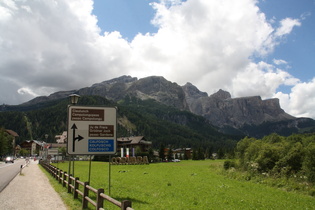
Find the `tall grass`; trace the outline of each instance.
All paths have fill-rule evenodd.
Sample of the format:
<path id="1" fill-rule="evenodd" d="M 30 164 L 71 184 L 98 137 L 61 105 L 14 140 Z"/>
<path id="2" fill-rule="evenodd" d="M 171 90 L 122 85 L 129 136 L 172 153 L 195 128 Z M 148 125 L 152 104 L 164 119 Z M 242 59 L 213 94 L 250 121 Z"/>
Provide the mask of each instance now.
<path id="1" fill-rule="evenodd" d="M 288 192 L 268 186 L 241 180 L 230 179 L 220 173 L 223 167 L 223 161 L 205 160 L 207 161 L 184 161 L 177 163 L 161 163 L 146 165 L 111 165 L 111 177 L 110 196 L 120 201 L 126 199 L 132 201 L 133 208 L 138 209 L 226 209 L 313 209 L 315 205 L 315 200 L 313 197 L 293 192 Z M 108 163 L 100 162 L 92 162 L 91 175 L 91 185 L 95 188 L 105 188 L 105 194 L 109 194 L 108 190 L 109 176 L 109 167 Z M 87 181 L 89 173 L 89 163 L 84 161 L 75 162 L 75 177 L 80 177 L 80 181 Z M 68 171 L 68 163 L 59 163 L 58 168 Z M 115 206 L 105 202 L 105 209 L 119 209 Z"/>

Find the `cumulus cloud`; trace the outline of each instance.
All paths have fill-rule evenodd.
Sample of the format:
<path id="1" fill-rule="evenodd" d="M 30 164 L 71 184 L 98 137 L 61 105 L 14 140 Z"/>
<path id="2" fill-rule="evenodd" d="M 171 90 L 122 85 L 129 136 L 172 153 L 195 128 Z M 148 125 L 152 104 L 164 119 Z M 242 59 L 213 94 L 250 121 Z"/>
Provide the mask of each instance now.
<path id="1" fill-rule="evenodd" d="M 300 21 L 296 19 L 286 18 L 282 20 L 281 19 L 280 26 L 277 30 L 276 29 L 275 35 L 279 37 L 281 37 L 290 33 L 292 30 L 294 26 L 299 26 L 301 25 Z"/>
<path id="2" fill-rule="evenodd" d="M 315 113 L 314 107 L 315 105 L 315 78 L 314 78 L 309 82 L 301 82 L 297 84 L 292 88 L 291 93 L 287 94 L 280 92 L 276 93 L 275 96 L 276 97 L 280 99 L 280 103 L 283 108 L 283 109 L 287 110 L 291 111 L 290 112 L 293 116 L 302 117 L 313 117 L 314 119 Z"/>
<path id="3" fill-rule="evenodd" d="M 277 65 L 286 65 L 287 63 L 287 61 L 280 59 L 273 59 L 273 63 Z"/>
<path id="4" fill-rule="evenodd" d="M 194 84 L 201 90 L 211 94 L 221 88 L 231 92 L 234 97 L 254 95 L 260 95 L 264 98 L 278 96 L 290 104 L 285 106 L 287 111 L 294 114 L 297 89 L 302 88 L 302 83 L 287 72 L 282 68 L 287 68 L 287 62 L 281 59 L 274 59 L 271 65 L 259 59 L 271 53 L 286 35 L 290 34 L 294 27 L 301 26 L 300 20 L 289 18 L 281 20 L 278 27 L 273 27 L 274 23 L 269 22 L 259 8 L 256 0 L 224 0 L 220 1 L 198 0 L 163 0 L 151 4 L 156 13 L 152 22 L 158 29 L 156 33 L 139 34 L 129 41 L 123 38 L 118 31 L 109 31 L 102 34 L 97 24 L 97 17 L 92 14 L 93 4 L 92 0 L 64 0 L 18 1 L 6 0 L 0 2 L 0 67 L 2 76 L 0 86 L 7 86 L 0 97 L 0 103 L 18 104 L 39 95 L 46 95 L 59 90 L 77 89 L 126 74 L 141 78 L 147 76 L 160 75 L 171 81 L 176 82 L 181 85 L 190 82 Z M 276 92 L 280 85 L 293 86 L 291 96 Z"/>
<path id="5" fill-rule="evenodd" d="M 232 90 L 233 95 L 242 96 L 249 96 L 258 95 L 264 98 L 269 98 L 273 96 L 279 86 L 284 84 L 290 86 L 298 84 L 299 80 L 291 75 L 287 72 L 280 69 L 270 64 L 260 61 L 262 62 L 256 63 L 250 63 L 244 71 L 239 72 L 237 76 L 233 78 L 232 86 L 231 90 Z"/>

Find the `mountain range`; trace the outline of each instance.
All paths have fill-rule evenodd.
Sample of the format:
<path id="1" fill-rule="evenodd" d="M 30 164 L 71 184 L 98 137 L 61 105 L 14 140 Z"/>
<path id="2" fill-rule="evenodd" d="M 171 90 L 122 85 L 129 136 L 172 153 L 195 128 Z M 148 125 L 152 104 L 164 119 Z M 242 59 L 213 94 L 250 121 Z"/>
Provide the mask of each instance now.
<path id="1" fill-rule="evenodd" d="M 248 136 L 261 137 L 274 132 L 283 135 L 289 135 L 293 133 L 310 132 L 315 132 L 315 121 L 310 118 L 297 118 L 286 113 L 280 106 L 279 99 L 274 98 L 272 99 L 262 100 L 260 96 L 253 96 L 236 98 L 232 98 L 230 93 L 221 89 L 217 92 L 209 96 L 206 92 L 201 91 L 191 83 L 187 83 L 183 86 L 178 85 L 177 83 L 171 82 L 160 76 L 152 76 L 140 79 L 129 76 L 122 76 L 120 77 L 98 83 L 91 86 L 75 90 L 57 92 L 47 96 L 41 96 L 33 99 L 21 105 L 28 106 L 59 99 L 65 98 L 74 93 L 84 96 L 100 96 L 115 102 L 133 97 L 143 100 L 151 99 L 168 106 L 187 111 L 206 118 L 209 123 L 214 126 L 220 131 L 227 134 L 248 135 Z"/>

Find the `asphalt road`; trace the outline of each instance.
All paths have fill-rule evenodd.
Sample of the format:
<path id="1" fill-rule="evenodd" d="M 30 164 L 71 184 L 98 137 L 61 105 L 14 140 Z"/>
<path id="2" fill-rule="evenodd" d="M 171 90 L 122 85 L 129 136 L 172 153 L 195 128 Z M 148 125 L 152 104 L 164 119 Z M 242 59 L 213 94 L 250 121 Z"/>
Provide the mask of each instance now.
<path id="1" fill-rule="evenodd" d="M 21 164 L 22 165 L 26 164 L 25 163 L 25 159 L 18 159 L 13 162 L 15 163 L 10 163 L 0 162 L 0 178 L 1 176 L 0 183 L 0 192 L 5 188 L 16 175 L 20 173 Z"/>
<path id="2" fill-rule="evenodd" d="M 45 174 L 41 170 L 38 161 L 31 160 L 29 165 L 22 169 L 22 175 L 16 175 L 12 181 L 4 188 L 0 194 L 0 210 L 67 210 L 67 208 L 63 202 L 60 196 L 54 189 L 50 184 L 49 180 Z M 10 170 L 13 165 L 19 166 L 25 161 L 21 160 L 11 166 L 4 167 L 5 164 L 0 163 L 0 166 L 7 170 L 8 167 Z"/>

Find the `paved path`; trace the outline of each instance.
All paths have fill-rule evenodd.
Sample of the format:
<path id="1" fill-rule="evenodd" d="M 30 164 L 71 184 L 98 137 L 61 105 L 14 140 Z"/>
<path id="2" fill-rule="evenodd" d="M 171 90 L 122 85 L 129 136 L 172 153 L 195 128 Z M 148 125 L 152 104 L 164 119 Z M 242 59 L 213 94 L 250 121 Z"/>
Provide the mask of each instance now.
<path id="1" fill-rule="evenodd" d="M 37 161 L 32 160 L 30 164 L 22 170 L 22 175 L 17 175 L 10 183 L 0 194 L 0 210 L 63 210 L 67 210 L 67 208 L 61 199 L 59 195 L 53 188 L 50 184 L 48 179 L 44 173 L 40 169 Z"/>

